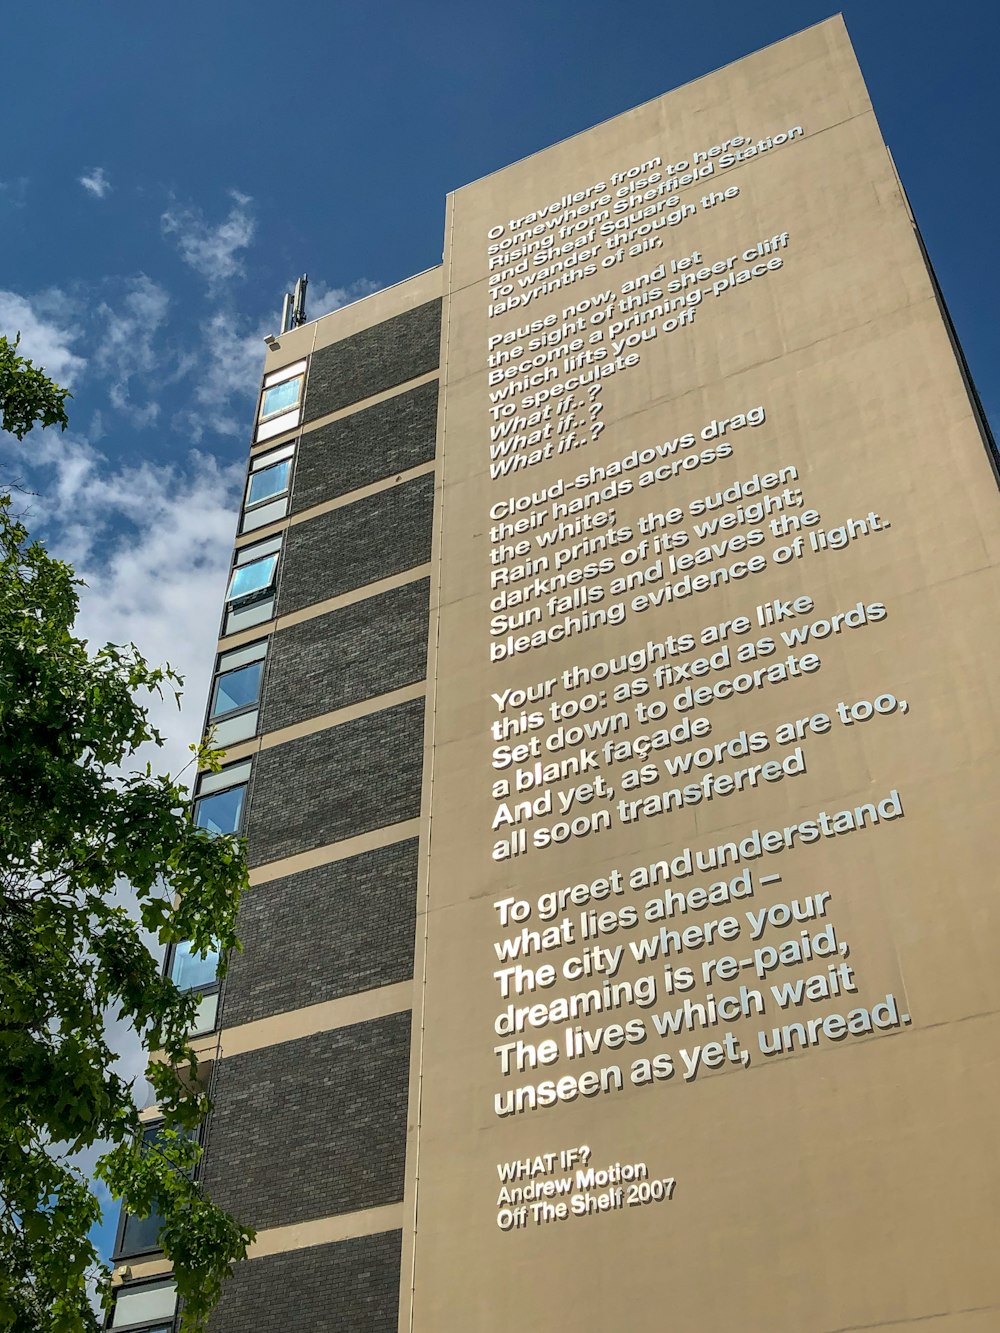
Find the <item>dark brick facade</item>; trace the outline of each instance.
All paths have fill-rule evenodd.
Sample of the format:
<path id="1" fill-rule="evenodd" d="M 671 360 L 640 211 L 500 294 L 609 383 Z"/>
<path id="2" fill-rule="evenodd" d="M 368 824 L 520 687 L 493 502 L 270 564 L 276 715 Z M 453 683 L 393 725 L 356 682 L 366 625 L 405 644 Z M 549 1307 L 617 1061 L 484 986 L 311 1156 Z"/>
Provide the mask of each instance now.
<path id="1" fill-rule="evenodd" d="M 374 1333 L 396 1333 L 399 1295 L 401 1231 L 390 1231 L 273 1255 L 239 1264 L 223 1288 L 222 1298 L 209 1323 L 210 1333 Z"/>
<path id="2" fill-rule="evenodd" d="M 410 1028 L 409 1011 L 225 1058 L 217 1063 L 212 1094 L 214 1106 L 204 1164 L 205 1187 L 214 1201 L 257 1230 L 400 1202 L 403 1196 Z M 298 962 L 293 956 L 285 964 L 294 971 Z"/>
<path id="3" fill-rule="evenodd" d="M 277 610 L 281 616 L 423 564 L 430 559 L 434 484 L 433 474 L 391 488 L 291 527 L 287 532 L 279 582 Z"/>
<path id="4" fill-rule="evenodd" d="M 202 1177 L 213 1200 L 259 1231 L 401 1202 L 404 1187 L 411 1014 L 403 1012 L 217 1060 Z M 233 956 L 224 986 L 222 1024 L 227 1028 L 412 979 L 416 915 L 417 839 L 407 840 L 254 886 L 244 898 L 238 925 L 245 952 Z M 257 866 L 413 818 L 420 812 L 424 702 L 420 699 L 260 751 L 254 758 L 246 824 L 249 863 Z M 270 642 L 261 703 L 261 731 L 274 731 L 420 682 L 426 674 L 430 580 L 423 578 L 282 630 Z M 267 1256 L 238 1265 L 209 1324 L 212 1333 L 274 1328 L 286 1333 L 397 1333 L 401 1232 L 389 1231 Z M 421 566 L 430 559 L 434 479 L 428 475 L 293 525 L 285 535 L 275 614 L 287 615 Z M 290 500 L 293 515 L 430 462 L 435 454 L 438 383 L 412 388 L 302 435 Z M 309 423 L 437 370 L 442 302 L 434 300 L 312 354 L 302 420 Z"/>
<path id="5" fill-rule="evenodd" d="M 429 579 L 423 579 L 279 631 L 271 641 L 259 729 L 268 732 L 396 690 L 423 679 L 426 671 L 429 607 Z"/>
<path id="6" fill-rule="evenodd" d="M 418 699 L 261 751 L 255 761 L 247 830 L 249 863 L 254 866 L 416 817 L 420 811 L 424 699 Z"/>
<path id="7" fill-rule="evenodd" d="M 309 421 L 344 408 L 355 402 L 383 392 L 437 368 L 440 354 L 441 301 L 437 299 L 318 350 L 312 356 L 308 376 L 303 421 Z"/>
<path id="8" fill-rule="evenodd" d="M 243 952 L 233 952 L 226 981 L 222 1021 L 227 1028 L 274 1014 L 411 979 L 413 966 L 418 840 L 412 839 L 252 887 L 242 901 L 238 926 Z"/>
<path id="9" fill-rule="evenodd" d="M 433 460 L 435 454 L 438 387 L 436 380 L 305 434 L 300 441 L 291 501 L 292 514 Z"/>

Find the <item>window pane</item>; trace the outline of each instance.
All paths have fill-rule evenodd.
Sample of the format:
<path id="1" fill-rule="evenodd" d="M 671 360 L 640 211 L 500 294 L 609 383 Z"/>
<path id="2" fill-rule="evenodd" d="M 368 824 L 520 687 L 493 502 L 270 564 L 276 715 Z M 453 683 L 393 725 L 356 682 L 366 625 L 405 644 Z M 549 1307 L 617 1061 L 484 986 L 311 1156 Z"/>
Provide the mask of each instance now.
<path id="1" fill-rule="evenodd" d="M 117 1294 L 110 1327 L 116 1328 L 157 1319 L 172 1319 L 176 1309 L 176 1285 L 172 1282 L 143 1284 L 132 1290 L 120 1288 Z"/>
<path id="2" fill-rule="evenodd" d="M 264 468 L 251 474 L 247 505 L 253 505 L 284 492 L 287 488 L 291 464 L 291 460 L 285 460 Z"/>
<path id="3" fill-rule="evenodd" d="M 256 542 L 237 551 L 234 563 L 237 566 L 247 565 L 267 555 L 280 551 L 284 535 L 279 534 L 267 540 Z"/>
<path id="4" fill-rule="evenodd" d="M 218 666 L 219 671 L 233 670 L 250 662 L 264 658 L 267 651 L 269 640 L 263 639 L 236 649 L 228 651 L 220 656 Z"/>
<path id="5" fill-rule="evenodd" d="M 230 712 L 239 708 L 247 707 L 257 702 L 263 663 L 258 661 L 239 669 L 222 674 L 217 680 L 213 697 L 211 713 L 213 717 Z"/>
<path id="6" fill-rule="evenodd" d="M 142 1253 L 158 1248 L 158 1240 L 162 1220 L 155 1208 L 149 1217 L 143 1218 L 126 1213 L 120 1252 L 120 1258 Z"/>
<path id="7" fill-rule="evenodd" d="M 235 600 L 248 595 L 268 589 L 272 583 L 278 555 L 270 555 L 263 558 L 236 568 L 232 574 L 227 600 Z"/>
<path id="8" fill-rule="evenodd" d="M 239 630 L 261 625 L 271 619 L 274 609 L 274 597 L 272 593 L 260 599 L 248 602 L 232 607 L 227 613 L 225 624 L 226 634 L 232 634 Z"/>
<path id="9" fill-rule="evenodd" d="M 183 990 L 197 989 L 212 984 L 217 980 L 218 954 L 214 951 L 203 957 L 192 953 L 190 944 L 186 941 L 177 944 L 174 949 L 171 965 L 171 978 L 178 987 Z"/>
<path id="10" fill-rule="evenodd" d="M 203 996 L 197 1007 L 188 1036 L 192 1037 L 205 1034 L 214 1030 L 217 1024 L 219 1000 L 219 994 L 216 990 Z"/>
<path id="11" fill-rule="evenodd" d="M 196 794 L 200 797 L 229 788 L 245 784 L 249 780 L 252 769 L 252 759 L 237 763 L 228 765 L 216 773 L 206 772 L 200 776 Z"/>
<path id="12" fill-rule="evenodd" d="M 256 733 L 259 715 L 259 708 L 252 708 L 219 720 L 212 721 L 212 742 L 214 746 L 224 748 L 243 740 L 252 738 Z"/>
<path id="13" fill-rule="evenodd" d="M 215 834 L 235 833 L 239 829 L 246 786 L 239 786 L 199 799 L 196 803 L 195 823 L 199 826 Z"/>
<path id="14" fill-rule="evenodd" d="M 293 363 L 287 364 L 264 376 L 264 385 L 268 386 L 301 373 L 305 371 L 307 362 L 304 358 Z"/>
<path id="15" fill-rule="evenodd" d="M 263 396 L 261 414 L 262 418 L 293 407 L 297 405 L 303 377 L 299 376 L 288 380 L 265 390 Z"/>

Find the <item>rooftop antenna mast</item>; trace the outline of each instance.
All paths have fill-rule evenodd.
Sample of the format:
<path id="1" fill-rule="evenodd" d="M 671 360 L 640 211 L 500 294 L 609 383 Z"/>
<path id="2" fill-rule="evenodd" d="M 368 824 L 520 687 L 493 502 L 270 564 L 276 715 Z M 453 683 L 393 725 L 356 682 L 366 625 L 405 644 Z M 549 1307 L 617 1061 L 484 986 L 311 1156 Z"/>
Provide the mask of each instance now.
<path id="1" fill-rule="evenodd" d="M 308 283 L 308 274 L 303 274 L 296 282 L 293 292 L 284 294 L 282 308 L 280 333 L 285 333 L 296 327 L 303 325 L 306 321 L 305 300 Z"/>
<path id="2" fill-rule="evenodd" d="M 303 274 L 297 281 L 293 292 L 292 319 L 294 327 L 302 326 L 306 321 L 305 301 L 308 282 L 308 274 Z"/>

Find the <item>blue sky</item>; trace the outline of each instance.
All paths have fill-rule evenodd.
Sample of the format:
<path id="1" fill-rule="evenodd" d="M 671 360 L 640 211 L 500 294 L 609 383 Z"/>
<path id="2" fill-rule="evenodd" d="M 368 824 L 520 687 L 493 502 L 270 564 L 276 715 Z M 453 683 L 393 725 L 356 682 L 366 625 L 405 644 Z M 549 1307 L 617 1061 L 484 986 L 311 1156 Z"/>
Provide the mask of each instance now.
<path id="1" fill-rule="evenodd" d="M 0 468 L 31 488 L 30 525 L 86 577 L 82 631 L 94 640 L 133 640 L 154 660 L 170 660 L 188 679 L 188 706 L 160 720 L 171 739 L 165 763 L 180 767 L 201 721 L 265 335 L 275 329 L 282 294 L 302 270 L 310 273 L 309 317 L 440 262 L 445 192 L 828 16 L 833 9 L 810 0 L 597 3 L 593 0 L 509 0 L 503 6 L 444 0 L 363 4 L 309 0 L 290 6 L 231 0 L 153 6 L 110 2 L 7 7 L 3 22 L 5 128 L 0 159 L 0 332 L 23 334 L 22 350 L 73 390 L 70 431 L 33 437 L 17 450 L 0 435 Z M 991 159 L 1000 10 L 986 0 L 852 0 L 842 7 L 882 126 L 913 205 L 987 410 L 1000 421 L 1000 281 L 994 260 L 1000 187 Z"/>

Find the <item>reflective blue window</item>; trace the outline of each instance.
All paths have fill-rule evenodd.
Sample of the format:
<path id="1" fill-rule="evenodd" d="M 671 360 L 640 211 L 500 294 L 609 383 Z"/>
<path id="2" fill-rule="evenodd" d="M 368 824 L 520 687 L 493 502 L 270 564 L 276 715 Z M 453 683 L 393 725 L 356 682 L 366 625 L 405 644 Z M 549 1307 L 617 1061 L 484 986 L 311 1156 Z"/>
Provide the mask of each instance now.
<path id="1" fill-rule="evenodd" d="M 212 701 L 211 716 L 216 717 L 254 704 L 258 701 L 263 664 L 261 660 L 232 671 L 221 674 L 217 679 Z"/>
<path id="2" fill-rule="evenodd" d="M 195 806 L 195 821 L 198 826 L 218 835 L 239 832 L 246 789 L 246 785 L 240 785 L 197 799 Z"/>
<path id="3" fill-rule="evenodd" d="M 278 558 L 277 554 L 272 554 L 236 567 L 233 571 L 226 599 L 232 601 L 260 592 L 266 591 L 272 584 Z"/>
<path id="4" fill-rule="evenodd" d="M 247 502 L 248 507 L 279 495 L 287 490 L 291 464 L 291 459 L 285 459 L 251 473 Z"/>
<path id="5" fill-rule="evenodd" d="M 216 982 L 219 958 L 217 952 L 212 951 L 204 957 L 194 953 L 189 942 L 182 942 L 174 946 L 171 961 L 170 976 L 180 990 L 199 990 Z"/>
<path id="6" fill-rule="evenodd" d="M 262 419 L 294 407 L 298 404 L 302 378 L 298 376 L 264 390 L 262 402 L 261 415 Z"/>

